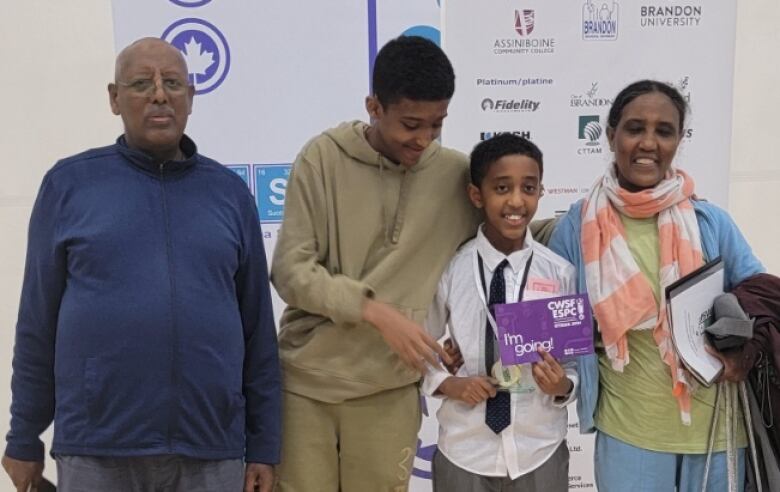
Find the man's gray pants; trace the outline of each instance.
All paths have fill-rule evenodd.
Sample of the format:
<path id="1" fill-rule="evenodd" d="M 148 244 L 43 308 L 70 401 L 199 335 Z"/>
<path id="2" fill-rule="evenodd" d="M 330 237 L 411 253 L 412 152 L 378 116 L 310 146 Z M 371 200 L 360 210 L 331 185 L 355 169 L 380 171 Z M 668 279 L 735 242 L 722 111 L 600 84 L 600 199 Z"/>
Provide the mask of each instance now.
<path id="1" fill-rule="evenodd" d="M 224 460 L 201 460 L 173 455 L 141 457 L 99 457 L 64 455 L 56 456 L 58 479 L 57 492 L 185 492 L 243 491 L 244 479 L 244 464 L 242 459 Z"/>

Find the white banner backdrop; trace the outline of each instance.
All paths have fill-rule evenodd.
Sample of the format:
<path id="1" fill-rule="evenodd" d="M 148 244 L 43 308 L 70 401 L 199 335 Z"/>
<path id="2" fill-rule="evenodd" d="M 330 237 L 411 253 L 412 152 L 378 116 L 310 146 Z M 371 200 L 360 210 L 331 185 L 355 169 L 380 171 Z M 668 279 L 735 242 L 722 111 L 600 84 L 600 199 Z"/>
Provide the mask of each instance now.
<path id="1" fill-rule="evenodd" d="M 613 158 L 606 140 L 607 112 L 618 91 L 635 80 L 650 78 L 665 81 L 678 88 L 692 107 L 676 162 L 696 179 L 698 195 L 725 207 L 727 203 L 731 127 L 736 1 L 724 0 L 715 6 L 703 1 L 674 1 L 582 0 L 563 2 L 544 0 L 445 0 L 442 9 L 442 43 L 455 68 L 458 82 L 442 137 L 447 145 L 468 152 L 477 142 L 500 132 L 515 132 L 533 140 L 544 151 L 546 196 L 540 202 L 537 217 L 548 217 L 566 210 L 571 203 L 582 197 Z M 579 434 L 575 405 L 569 406 L 570 490 L 595 488 L 592 463 L 593 436 Z"/>
<path id="2" fill-rule="evenodd" d="M 695 177 L 697 194 L 725 207 L 727 203 L 731 126 L 736 0 L 724 0 L 715 5 L 702 1 L 581 0 L 562 2 L 539 0 L 444 0 L 443 11 L 443 45 L 455 67 L 458 82 L 443 135 L 445 143 L 468 153 L 477 141 L 496 132 L 513 131 L 529 137 L 544 151 L 546 196 L 541 200 L 538 216 L 551 216 L 554 211 L 564 211 L 586 191 L 612 158 L 606 139 L 606 117 L 613 98 L 623 87 L 636 80 L 650 78 L 665 81 L 678 88 L 691 105 L 685 137 L 675 162 Z"/>
<path id="3" fill-rule="evenodd" d="M 112 0 L 116 50 L 143 36 L 164 37 L 185 54 L 197 92 L 187 131 L 204 154 L 219 160 L 244 178 L 256 198 L 269 261 L 283 214 L 284 195 L 291 162 L 306 140 L 343 120 L 365 119 L 364 98 L 370 91 L 370 73 L 377 50 L 388 40 L 401 34 L 421 35 L 440 43 L 440 17 L 446 28 L 445 47 L 455 66 L 457 88 L 445 127 L 444 143 L 468 153 L 480 139 L 501 131 L 517 131 L 535 140 L 545 153 L 547 195 L 541 202 L 539 217 L 548 216 L 580 197 L 609 160 L 604 135 L 605 115 L 614 94 L 630 80 L 652 76 L 676 84 L 694 106 L 688 135 L 678 160 L 697 177 L 699 194 L 725 206 L 727 189 L 735 17 L 735 0 L 723 0 L 717 9 L 696 3 L 675 4 L 660 0 L 653 5 L 627 1 L 603 3 L 580 0 L 569 2 L 494 0 L 442 0 L 404 0 L 334 0 L 326 2 L 295 0 L 267 0 L 260 2 L 205 0 Z M 437 439 L 436 400 L 424 399 L 424 416 L 410 489 L 415 492 L 430 491 L 430 463 Z M 593 488 L 590 440 L 580 438 L 575 424 L 570 424 L 571 488 Z M 278 320 L 284 305 L 274 293 L 274 309 Z M 707 121 L 707 128 L 697 126 L 696 121 Z M 522 12 L 517 25 L 514 11 Z"/>

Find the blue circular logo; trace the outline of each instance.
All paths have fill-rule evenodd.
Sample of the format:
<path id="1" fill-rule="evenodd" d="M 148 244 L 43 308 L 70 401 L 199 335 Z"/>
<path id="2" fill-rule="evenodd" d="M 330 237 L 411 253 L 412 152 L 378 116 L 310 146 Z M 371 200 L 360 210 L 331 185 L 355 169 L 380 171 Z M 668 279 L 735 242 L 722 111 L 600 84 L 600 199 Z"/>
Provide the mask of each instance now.
<path id="1" fill-rule="evenodd" d="M 186 18 L 175 22 L 165 30 L 161 37 L 181 51 L 187 63 L 190 82 L 195 88 L 195 94 L 199 95 L 209 93 L 218 87 L 224 80 L 230 68 L 230 54 L 227 42 L 222 33 L 212 24 L 201 19 L 193 18 Z"/>
<path id="2" fill-rule="evenodd" d="M 410 36 L 419 36 L 430 40 L 440 46 L 440 39 L 441 37 L 439 29 L 428 25 L 417 25 L 409 28 L 404 31 L 401 35 Z"/>
<path id="3" fill-rule="evenodd" d="M 210 2 L 212 0 L 170 0 L 173 4 L 184 7 L 188 7 L 193 8 L 202 6 Z"/>

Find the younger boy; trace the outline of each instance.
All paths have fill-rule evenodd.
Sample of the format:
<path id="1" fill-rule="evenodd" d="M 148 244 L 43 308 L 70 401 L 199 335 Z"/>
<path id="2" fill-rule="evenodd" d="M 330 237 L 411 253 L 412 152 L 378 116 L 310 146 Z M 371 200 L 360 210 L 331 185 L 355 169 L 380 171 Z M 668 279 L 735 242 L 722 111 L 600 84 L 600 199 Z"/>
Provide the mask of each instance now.
<path id="1" fill-rule="evenodd" d="M 478 218 L 463 192 L 468 182 L 467 157 L 436 143 L 454 88 L 454 72 L 445 54 L 436 44 L 419 37 L 401 37 L 388 42 L 375 57 L 372 94 L 365 99 L 371 124 L 356 121 L 344 123 L 310 140 L 295 160 L 287 187 L 284 220 L 274 254 L 271 280 L 288 306 L 281 320 L 279 343 L 283 372 L 283 419 L 281 463 L 277 470 L 280 491 L 326 492 L 405 491 L 411 474 L 421 416 L 417 383 L 428 359 L 434 363 L 443 350 L 421 327 L 440 276 L 458 246 L 475 232 Z"/>
<path id="2" fill-rule="evenodd" d="M 425 325 L 433 338 L 441 338 L 448 324 L 451 336 L 463 355 L 463 363 L 454 377 L 439 367 L 429 366 L 422 389 L 426 394 L 445 398 L 437 415 L 440 424 L 438 450 L 433 462 L 434 491 L 566 491 L 568 486 L 567 412 L 565 406 L 574 399 L 577 377 L 574 363 L 561 364 L 541 350 L 542 362 L 500 370 L 494 324 L 488 311 L 493 304 L 560 296 L 575 292 L 575 270 L 568 262 L 533 240 L 527 227 L 535 212 L 542 192 L 543 159 L 541 151 L 529 140 L 510 134 L 501 134 L 476 146 L 471 154 L 471 183 L 468 187 L 468 196 L 473 204 L 484 211 L 484 222 L 476 236 L 458 251 L 442 277 Z M 490 376 L 500 377 L 503 388 L 496 389 L 497 380 Z"/>

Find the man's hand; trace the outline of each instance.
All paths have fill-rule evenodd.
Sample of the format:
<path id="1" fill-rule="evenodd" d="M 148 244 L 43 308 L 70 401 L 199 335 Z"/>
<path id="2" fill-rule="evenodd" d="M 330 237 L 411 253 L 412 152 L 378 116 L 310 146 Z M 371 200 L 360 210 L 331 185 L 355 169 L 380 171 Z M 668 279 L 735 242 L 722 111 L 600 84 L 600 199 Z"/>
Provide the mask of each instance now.
<path id="1" fill-rule="evenodd" d="M 24 461 L 11 458 L 7 456 L 3 456 L 2 461 L 2 465 L 16 488 L 16 492 L 25 492 L 37 490 L 38 485 L 41 481 L 42 477 L 42 472 L 44 468 L 44 463 L 40 462 Z"/>
<path id="2" fill-rule="evenodd" d="M 464 362 L 462 355 L 459 348 L 452 340 L 448 338 L 444 342 L 444 349 L 446 353 L 447 353 L 451 360 L 450 364 L 445 363 L 445 367 L 451 374 L 455 375 Z"/>
<path id="3" fill-rule="evenodd" d="M 246 463 L 244 492 L 272 492 L 274 485 L 274 470 L 272 465 L 260 463 Z"/>
<path id="4" fill-rule="evenodd" d="M 407 365 L 423 374 L 426 370 L 426 361 L 434 366 L 438 366 L 437 353 L 445 363 L 451 363 L 450 359 L 441 346 L 418 324 L 410 320 L 390 306 L 368 298 L 363 304 L 363 319 L 376 327 L 388 345 Z"/>
<path id="5" fill-rule="evenodd" d="M 705 344 L 706 351 L 721 361 L 724 366 L 723 370 L 716 382 L 740 382 L 746 380 L 749 372 L 752 368 L 743 357 L 743 350 L 739 349 L 732 349 L 725 352 L 720 352 L 710 346 Z"/>
<path id="6" fill-rule="evenodd" d="M 494 378 L 490 378 L 485 376 L 457 377 L 452 376 L 444 380 L 439 387 L 438 391 L 450 398 L 462 401 L 473 406 L 479 403 L 495 396 L 497 391 L 495 386 L 497 382 Z"/>
<path id="7" fill-rule="evenodd" d="M 573 386 L 573 382 L 567 377 L 563 368 L 556 359 L 540 347 L 537 351 L 542 358 L 542 360 L 532 365 L 532 374 L 534 379 L 541 390 L 547 394 L 556 397 L 562 397 L 567 395 Z"/>

